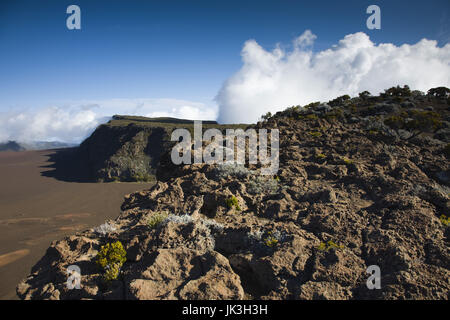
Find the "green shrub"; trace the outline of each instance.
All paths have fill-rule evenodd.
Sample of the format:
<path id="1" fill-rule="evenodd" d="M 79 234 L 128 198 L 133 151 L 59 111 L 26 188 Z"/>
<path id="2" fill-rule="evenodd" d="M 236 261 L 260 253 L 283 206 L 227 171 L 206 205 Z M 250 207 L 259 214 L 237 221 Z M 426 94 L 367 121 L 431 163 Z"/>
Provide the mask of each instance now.
<path id="1" fill-rule="evenodd" d="M 418 130 L 420 131 L 435 130 L 439 129 L 442 125 L 441 114 L 431 111 L 413 111 L 411 115 L 413 119 L 412 121 L 406 122 L 405 126 L 409 129 Z"/>
<path id="2" fill-rule="evenodd" d="M 428 95 L 440 98 L 446 98 L 450 96 L 450 89 L 446 87 L 439 87 L 435 88 L 429 89 L 427 93 Z"/>
<path id="3" fill-rule="evenodd" d="M 429 131 L 435 131 L 442 127 L 442 120 L 440 114 L 432 111 L 424 111 L 412 110 L 409 114 L 406 112 L 402 112 L 391 116 L 385 119 L 384 123 L 390 127 L 394 129 L 403 129 L 415 131 L 419 133 Z"/>
<path id="4" fill-rule="evenodd" d="M 342 158 L 342 159 L 344 163 L 348 165 L 353 163 L 353 161 L 345 157 Z"/>
<path id="5" fill-rule="evenodd" d="M 302 106 L 298 105 L 296 106 L 292 106 L 285 109 L 284 112 L 285 113 L 289 115 L 291 115 L 298 112 L 301 107 Z"/>
<path id="6" fill-rule="evenodd" d="M 335 106 L 343 105 L 345 101 L 349 100 L 352 98 L 348 95 L 345 95 L 341 96 L 329 101 L 328 103 L 329 105 L 334 107 Z"/>
<path id="7" fill-rule="evenodd" d="M 320 102 L 315 102 L 311 103 L 307 105 L 304 106 L 304 108 L 309 109 L 317 107 L 319 104 L 320 106 Z"/>
<path id="8" fill-rule="evenodd" d="M 334 242 L 331 240 L 330 239 L 327 243 L 323 242 L 321 242 L 318 248 L 321 251 L 326 251 L 333 250 L 342 249 L 345 247 L 342 245 L 338 245 Z"/>
<path id="9" fill-rule="evenodd" d="M 131 176 L 131 180 L 137 182 L 148 182 L 154 180 L 152 176 L 146 173 L 135 173 L 135 174 Z"/>
<path id="10" fill-rule="evenodd" d="M 446 217 L 443 213 L 440 217 L 440 220 L 443 225 L 448 226 L 450 223 L 450 217 Z"/>
<path id="11" fill-rule="evenodd" d="M 335 108 L 333 111 L 329 112 L 328 112 L 323 116 L 328 120 L 329 120 L 337 118 L 343 118 L 344 114 L 343 110 L 340 108 Z"/>
<path id="12" fill-rule="evenodd" d="M 368 91 L 364 91 L 360 93 L 359 92 L 359 97 L 363 99 L 365 99 L 370 96 L 371 96 L 371 93 Z"/>
<path id="13" fill-rule="evenodd" d="M 123 264 L 126 260 L 126 252 L 121 242 L 117 241 L 114 243 L 109 243 L 102 246 L 97 256 L 96 262 L 98 266 L 102 268 L 104 272 L 104 276 L 105 280 L 109 281 L 117 279 L 121 268 Z"/>
<path id="14" fill-rule="evenodd" d="M 305 118 L 309 120 L 317 120 L 318 118 L 319 117 L 315 114 L 308 114 Z"/>
<path id="15" fill-rule="evenodd" d="M 318 137 L 322 136 L 322 133 L 317 131 L 313 131 L 309 132 L 310 135 L 314 137 Z"/>
<path id="16" fill-rule="evenodd" d="M 402 89 L 400 86 L 392 87 L 388 89 L 386 89 L 384 93 L 380 94 L 380 96 L 384 98 L 387 97 L 407 97 L 411 96 L 411 91 L 408 85 L 404 85 L 404 86 Z"/>
<path id="17" fill-rule="evenodd" d="M 268 112 L 264 115 L 260 117 L 264 120 L 267 120 L 271 118 L 272 116 L 271 112 Z"/>
<path id="18" fill-rule="evenodd" d="M 267 237 L 264 239 L 264 243 L 266 246 L 271 248 L 276 246 L 277 245 L 279 241 L 272 233 L 273 232 L 268 232 Z"/>
<path id="19" fill-rule="evenodd" d="M 161 213 L 154 213 L 149 217 L 147 221 L 147 225 L 151 228 L 155 228 L 159 225 L 165 220 L 167 219 L 168 215 L 168 213 L 167 212 L 163 212 Z"/>
<path id="20" fill-rule="evenodd" d="M 238 202 L 237 198 L 234 196 L 229 197 L 231 198 L 226 199 L 226 206 L 230 209 L 232 209 L 234 207 L 236 210 L 241 211 L 241 209 Z"/>
<path id="21" fill-rule="evenodd" d="M 319 154 L 316 154 L 316 158 L 318 159 L 322 159 L 326 158 L 326 155 L 321 153 L 317 153 Z"/>
<path id="22" fill-rule="evenodd" d="M 384 123 L 390 127 L 396 129 L 400 129 L 404 127 L 405 123 L 405 118 L 399 115 L 394 115 L 385 119 Z"/>

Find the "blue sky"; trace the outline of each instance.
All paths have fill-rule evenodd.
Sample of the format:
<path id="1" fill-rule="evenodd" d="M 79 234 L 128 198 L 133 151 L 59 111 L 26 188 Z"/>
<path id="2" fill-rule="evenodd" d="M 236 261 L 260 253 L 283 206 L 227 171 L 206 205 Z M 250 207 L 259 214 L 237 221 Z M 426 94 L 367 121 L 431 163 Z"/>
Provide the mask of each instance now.
<path id="1" fill-rule="evenodd" d="M 5 111 L 42 108 L 70 101 L 97 101 L 111 99 L 163 98 L 185 100 L 211 104 L 226 80 L 242 67 L 241 51 L 245 42 L 254 38 L 261 47 L 271 51 L 277 44 L 288 51 L 293 40 L 309 28 L 316 36 L 313 49 L 316 53 L 331 47 L 346 35 L 361 31 L 366 33 L 374 43 L 413 44 L 424 38 L 437 40 L 440 48 L 450 41 L 450 2 L 446 0 L 414 1 L 390 0 L 386 1 L 362 0 L 339 1 L 259 0 L 224 1 L 208 0 L 157 1 L 113 0 L 106 1 L 90 0 L 47 0 L 31 1 L 19 0 L 9 1 L 1 0 L 0 5 L 0 112 Z M 368 30 L 366 26 L 366 8 L 371 4 L 380 5 L 382 15 L 382 30 Z M 81 30 L 67 30 L 66 25 L 66 9 L 71 3 L 81 7 Z"/>
<path id="2" fill-rule="evenodd" d="M 1 1 L 0 8 L 0 102 L 1 108 L 12 106 L 35 107 L 62 100 L 125 98 L 168 98 L 207 101 L 214 97 L 225 79 L 240 68 L 240 50 L 245 41 L 253 38 L 264 47 L 271 48 L 277 43 L 287 44 L 306 29 L 312 30 L 319 38 L 314 47 L 319 50 L 330 46 L 346 34 L 361 31 L 366 32 L 374 42 L 413 43 L 425 37 L 439 40 L 442 45 L 449 37 L 450 2 L 446 1 L 315 1 L 274 0 L 268 1 L 217 1 L 213 0 L 149 1 L 112 0 L 106 1 L 54 0 L 26 1 Z M 367 5 L 377 3 L 382 10 L 382 29 L 370 31 L 365 26 Z M 68 30 L 65 25 L 66 9 L 72 3 L 81 7 L 82 30 Z M 442 28 L 446 28 L 446 34 L 442 34 Z"/>

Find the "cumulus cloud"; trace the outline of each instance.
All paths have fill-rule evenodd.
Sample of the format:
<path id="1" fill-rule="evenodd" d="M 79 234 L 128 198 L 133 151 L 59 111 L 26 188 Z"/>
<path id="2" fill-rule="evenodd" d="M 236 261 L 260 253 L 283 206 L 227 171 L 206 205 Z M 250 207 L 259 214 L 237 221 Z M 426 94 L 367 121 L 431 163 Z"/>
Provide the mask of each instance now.
<path id="1" fill-rule="evenodd" d="M 315 101 L 326 101 L 344 94 L 356 95 L 365 90 L 375 94 L 395 85 L 408 85 L 413 89 L 425 91 L 432 87 L 441 86 L 450 87 L 450 44 L 438 48 L 437 41 L 424 39 L 413 45 L 406 44 L 399 46 L 387 43 L 375 45 L 366 34 L 362 32 L 347 35 L 335 45 L 325 51 L 313 52 L 312 47 L 316 36 L 309 29 L 295 39 L 291 50 L 283 50 L 278 46 L 272 51 L 265 50 L 254 40 L 248 40 L 244 45 L 241 53 L 243 64 L 240 70 L 226 81 L 216 97 L 219 107 L 218 121 L 222 123 L 243 123 L 256 122 L 264 113 L 279 111 L 293 105 L 303 105 Z"/>
<path id="2" fill-rule="evenodd" d="M 209 106 L 203 103 L 172 99 L 112 99 L 110 100 L 88 101 L 77 101 L 35 110 L 13 110 L 6 112 L 0 112 L 0 142 L 14 140 L 22 142 L 41 141 L 59 141 L 73 143 L 79 143 L 91 133 L 99 124 L 108 121 L 113 114 L 128 115 L 136 115 L 152 117 L 173 117 L 187 119 L 215 120 L 217 116 L 217 108 Z"/>

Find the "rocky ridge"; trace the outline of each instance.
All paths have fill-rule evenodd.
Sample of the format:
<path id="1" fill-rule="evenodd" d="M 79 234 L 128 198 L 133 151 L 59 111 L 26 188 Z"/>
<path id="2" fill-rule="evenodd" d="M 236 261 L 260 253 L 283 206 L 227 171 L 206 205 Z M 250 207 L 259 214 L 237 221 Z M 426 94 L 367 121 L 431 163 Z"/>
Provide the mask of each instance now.
<path id="1" fill-rule="evenodd" d="M 397 86 L 376 97 L 364 92 L 358 98 L 340 97 L 327 103 L 314 103 L 304 107 L 292 107 L 273 115 L 266 115 L 254 128 L 280 129 L 280 169 L 276 176 L 260 176 L 258 166 L 224 165 L 192 165 L 178 166 L 152 187 L 126 196 L 120 216 L 99 229 L 88 230 L 52 243 L 45 255 L 32 269 L 30 275 L 17 286 L 17 293 L 21 299 L 447 299 L 450 288 L 450 258 L 448 221 L 442 218 L 450 216 L 450 167 L 449 162 L 450 106 L 447 91 L 442 89 L 425 94 Z M 94 260 L 102 244 L 119 240 L 125 246 L 127 259 L 117 280 L 105 284 Z M 80 290 L 70 290 L 66 288 L 67 267 L 74 264 L 80 266 L 82 277 Z M 369 290 L 365 284 L 369 276 L 366 271 L 370 265 L 378 265 L 381 271 L 381 289 Z M 149 219 L 162 213 L 169 214 L 159 224 L 149 226 Z M 161 168 L 168 170 L 173 166 L 165 156 Z"/>

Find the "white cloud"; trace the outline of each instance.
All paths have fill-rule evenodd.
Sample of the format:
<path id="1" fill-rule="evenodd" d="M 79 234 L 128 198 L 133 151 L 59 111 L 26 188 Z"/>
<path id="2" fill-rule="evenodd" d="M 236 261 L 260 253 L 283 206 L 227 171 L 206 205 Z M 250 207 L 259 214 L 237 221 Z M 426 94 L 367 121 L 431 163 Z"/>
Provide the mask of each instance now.
<path id="1" fill-rule="evenodd" d="M 89 101 L 77 101 L 35 110 L 28 110 L 0 112 L 0 142 L 14 140 L 22 142 L 39 141 L 59 141 L 75 143 L 81 142 L 85 138 L 101 123 L 106 122 L 113 114 L 128 115 L 136 115 L 152 117 L 172 117 L 190 119 L 213 120 L 217 118 L 217 108 L 208 106 L 203 103 L 172 99 L 113 99 L 109 100 Z"/>
<path id="2" fill-rule="evenodd" d="M 278 45 L 273 51 L 267 51 L 254 40 L 247 40 L 241 52 L 243 64 L 240 70 L 226 81 L 216 97 L 219 107 L 219 115 L 218 119 L 220 123 L 255 122 L 265 113 L 279 111 L 293 105 L 303 105 L 315 101 L 326 101 L 344 94 L 356 95 L 362 91 L 367 90 L 375 94 L 395 85 L 408 85 L 413 89 L 425 91 L 432 87 L 441 86 L 450 87 L 450 43 L 441 48 L 437 46 L 437 41 L 424 39 L 413 45 L 374 44 L 364 32 L 349 34 L 329 49 L 315 53 L 311 49 L 316 36 L 308 30 L 293 41 L 293 49 L 289 51 L 280 49 Z"/>

